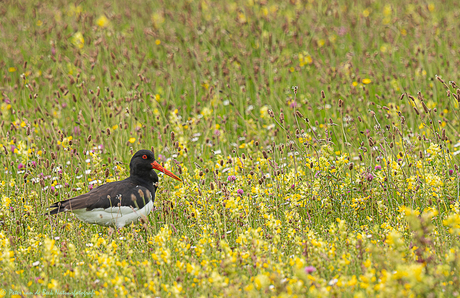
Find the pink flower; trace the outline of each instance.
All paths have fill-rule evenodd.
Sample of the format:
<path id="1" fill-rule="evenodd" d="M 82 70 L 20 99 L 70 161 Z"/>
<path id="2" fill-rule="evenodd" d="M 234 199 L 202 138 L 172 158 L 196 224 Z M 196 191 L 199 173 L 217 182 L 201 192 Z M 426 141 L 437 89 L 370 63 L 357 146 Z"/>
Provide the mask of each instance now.
<path id="1" fill-rule="evenodd" d="M 307 274 L 310 274 L 314 272 L 315 270 L 316 272 L 316 268 L 313 266 L 306 266 L 308 267 L 304 267 L 306 268 L 304 269 Z"/>
<path id="2" fill-rule="evenodd" d="M 236 176 L 232 175 L 233 176 L 228 176 L 227 181 L 232 182 L 234 182 L 236 180 Z"/>
<path id="3" fill-rule="evenodd" d="M 241 189 L 238 189 L 237 192 L 238 195 L 242 196 L 244 193 L 245 192 Z"/>
<path id="4" fill-rule="evenodd" d="M 75 128 L 74 126 L 73 132 L 74 130 L 74 134 L 79 135 L 80 135 L 81 131 L 80 127 L 76 126 Z"/>
<path id="5" fill-rule="evenodd" d="M 341 27 L 338 28 L 337 32 L 339 36 L 342 36 L 346 34 L 348 30 L 346 27 L 341 26 Z"/>
<path id="6" fill-rule="evenodd" d="M 367 179 L 370 183 L 373 179 L 375 177 L 373 175 L 369 173 L 367 177 Z"/>

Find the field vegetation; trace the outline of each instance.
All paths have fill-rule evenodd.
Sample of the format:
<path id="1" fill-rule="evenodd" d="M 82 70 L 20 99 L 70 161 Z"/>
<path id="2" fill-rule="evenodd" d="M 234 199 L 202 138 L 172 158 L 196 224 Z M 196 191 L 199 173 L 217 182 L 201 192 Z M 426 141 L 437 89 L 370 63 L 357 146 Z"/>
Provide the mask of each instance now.
<path id="1" fill-rule="evenodd" d="M 460 291 L 460 193 L 459 149 L 460 53 L 459 33 L 460 3 L 456 1 L 376 1 L 264 0 L 220 1 L 64 1 L 21 0 L 0 2 L 0 165 L 0 297 L 67 296 L 134 297 L 401 297 L 456 297 Z M 50 204 L 84 193 L 99 185 L 129 176 L 129 160 L 136 150 L 153 148 L 158 161 L 183 179 L 183 183 L 161 176 L 154 209 L 148 218 L 118 231 L 81 222 L 72 213 L 44 216 Z"/>

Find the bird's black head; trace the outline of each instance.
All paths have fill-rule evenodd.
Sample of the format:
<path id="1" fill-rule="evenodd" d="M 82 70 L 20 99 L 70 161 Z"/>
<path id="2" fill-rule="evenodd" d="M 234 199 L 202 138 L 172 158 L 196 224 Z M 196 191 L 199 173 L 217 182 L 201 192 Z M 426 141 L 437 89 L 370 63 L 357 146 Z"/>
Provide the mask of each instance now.
<path id="1" fill-rule="evenodd" d="M 154 169 L 158 170 L 171 177 L 177 180 L 181 181 L 182 180 L 171 172 L 163 168 L 159 163 L 155 161 L 154 153 L 149 150 L 140 150 L 134 154 L 131 160 L 130 165 L 130 175 L 142 178 L 149 181 L 154 182 L 152 183 L 158 182 L 158 177 Z"/>

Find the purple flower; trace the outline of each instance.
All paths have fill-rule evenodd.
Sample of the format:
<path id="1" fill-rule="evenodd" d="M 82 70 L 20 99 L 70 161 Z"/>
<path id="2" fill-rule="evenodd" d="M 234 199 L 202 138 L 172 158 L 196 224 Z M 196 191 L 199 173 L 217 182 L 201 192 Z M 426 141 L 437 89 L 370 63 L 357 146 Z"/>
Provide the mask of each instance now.
<path id="1" fill-rule="evenodd" d="M 5 98 L 4 101 L 5 103 L 10 104 L 11 102 L 9 98 Z"/>
<path id="2" fill-rule="evenodd" d="M 66 181 L 65 186 L 65 187 L 69 187 L 69 185 Z"/>
<path id="3" fill-rule="evenodd" d="M 51 47 L 51 53 L 53 57 L 56 53 L 56 49 L 53 47 Z"/>
<path id="4" fill-rule="evenodd" d="M 26 166 L 24 164 L 20 163 L 18 166 L 18 170 L 22 169 Z"/>
<path id="5" fill-rule="evenodd" d="M 370 183 L 373 179 L 374 177 L 370 172 L 367 177 L 367 179 Z"/>
<path id="6" fill-rule="evenodd" d="M 220 136 L 221 133 L 220 130 L 216 129 L 214 132 L 215 137 L 216 136 Z"/>
<path id="7" fill-rule="evenodd" d="M 89 189 L 92 190 L 93 189 L 93 185 L 89 185 Z"/>
<path id="8" fill-rule="evenodd" d="M 291 190 L 292 188 L 294 191 L 295 187 L 295 184 L 292 184 L 291 186 Z"/>
<path id="9" fill-rule="evenodd" d="M 31 165 L 35 168 L 36 166 L 36 162 L 35 161 L 31 161 Z"/>
<path id="10" fill-rule="evenodd" d="M 16 146 L 12 145 L 11 147 L 11 151 L 13 154 L 16 148 Z"/>
<path id="11" fill-rule="evenodd" d="M 313 266 L 308 266 L 304 268 L 305 272 L 305 273 L 310 274 L 314 272 L 315 270 L 316 272 L 316 268 Z"/>
<path id="12" fill-rule="evenodd" d="M 381 170 L 381 166 L 380 165 L 376 165 L 375 168 L 375 170 Z"/>
<path id="13" fill-rule="evenodd" d="M 55 187 L 53 186 L 51 186 L 51 191 L 55 192 Z"/>
<path id="14" fill-rule="evenodd" d="M 62 103 L 61 107 L 62 105 L 62 108 L 66 108 L 67 107 L 67 103 Z"/>
<path id="15" fill-rule="evenodd" d="M 228 176 L 227 180 L 230 182 L 234 182 L 236 180 L 236 176 L 232 175 L 233 176 Z"/>
<path id="16" fill-rule="evenodd" d="M 242 196 L 244 193 L 245 192 L 241 189 L 238 189 L 237 192 L 238 195 Z"/>
<path id="17" fill-rule="evenodd" d="M 449 175 L 452 176 L 454 171 L 451 169 L 449 171 Z"/>

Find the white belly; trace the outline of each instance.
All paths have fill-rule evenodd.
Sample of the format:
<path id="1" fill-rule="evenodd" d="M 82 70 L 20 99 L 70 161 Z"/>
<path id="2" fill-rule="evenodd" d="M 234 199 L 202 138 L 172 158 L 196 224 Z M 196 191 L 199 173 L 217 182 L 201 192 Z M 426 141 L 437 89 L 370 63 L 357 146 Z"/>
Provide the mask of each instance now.
<path id="1" fill-rule="evenodd" d="M 140 209 L 132 207 L 113 207 L 105 209 L 101 208 L 98 208 L 88 211 L 85 209 L 73 210 L 72 212 L 81 220 L 85 222 L 93 224 L 97 224 L 105 226 L 116 226 L 117 228 L 121 228 L 133 222 L 138 220 L 141 216 L 146 216 L 150 213 L 153 208 L 153 202 L 151 199 L 144 207 Z"/>

